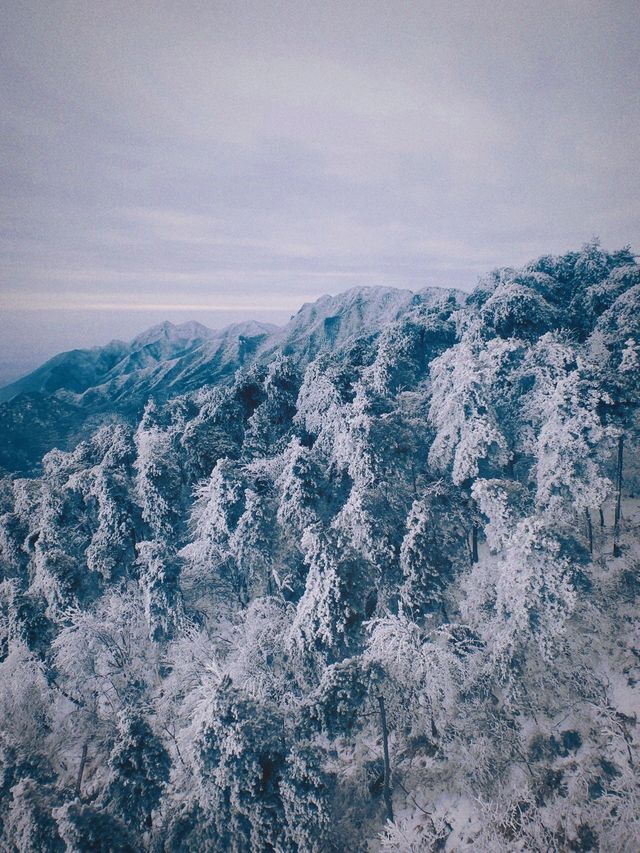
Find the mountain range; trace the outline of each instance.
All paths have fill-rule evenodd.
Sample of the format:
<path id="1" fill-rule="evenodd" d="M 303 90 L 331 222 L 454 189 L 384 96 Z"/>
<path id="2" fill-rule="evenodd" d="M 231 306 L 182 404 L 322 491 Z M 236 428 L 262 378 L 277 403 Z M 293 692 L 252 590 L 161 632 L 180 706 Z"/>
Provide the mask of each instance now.
<path id="1" fill-rule="evenodd" d="M 150 397 L 160 401 L 207 386 L 231 381 L 237 370 L 253 363 L 271 360 L 279 352 L 292 357 L 304 367 L 324 348 L 337 350 L 364 333 L 374 334 L 416 306 L 430 307 L 450 299 L 461 305 L 467 296 L 462 291 L 432 287 L 415 292 L 387 287 L 359 287 L 334 296 L 324 295 L 314 302 L 304 304 L 284 327 L 249 320 L 217 331 L 195 321 L 176 325 L 167 321 L 146 330 L 127 343 L 117 339 L 102 347 L 74 350 L 58 354 L 28 375 L 0 389 L 0 430 L 5 440 L 0 452 L 0 469 L 25 473 L 35 470 L 44 453 L 57 446 L 67 450 L 101 423 L 116 416 L 131 421 L 136 420 Z"/>

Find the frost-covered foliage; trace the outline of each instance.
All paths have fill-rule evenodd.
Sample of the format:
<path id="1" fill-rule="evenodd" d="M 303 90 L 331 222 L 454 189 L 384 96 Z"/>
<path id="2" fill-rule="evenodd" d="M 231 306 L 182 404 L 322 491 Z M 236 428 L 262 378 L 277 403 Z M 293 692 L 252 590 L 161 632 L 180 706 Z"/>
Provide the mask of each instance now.
<path id="1" fill-rule="evenodd" d="M 358 291 L 304 308 L 284 335 L 229 375 L 210 388 L 202 363 L 200 387 L 176 398 L 148 400 L 130 425 L 115 417 L 71 450 L 46 453 L 38 476 L 0 481 L 0 849 L 10 851 L 110 851 L 281 853 L 464 851 L 637 851 L 640 847 L 639 708 L 640 502 L 640 270 L 628 248 L 609 254 L 594 241 L 578 251 L 489 274 L 463 305 L 450 294 L 422 298 L 394 293 Z"/>
<path id="2" fill-rule="evenodd" d="M 500 420 L 495 397 L 500 393 L 499 373 L 502 367 L 505 351 L 509 352 L 513 345 L 492 340 L 487 343 L 471 339 L 464 339 L 439 357 L 431 366 L 432 389 L 429 416 L 437 431 L 429 452 L 429 463 L 437 470 L 450 471 L 453 484 L 458 485 L 479 475 L 481 467 L 486 471 L 500 471 L 508 464 L 511 455 L 504 425 Z"/>

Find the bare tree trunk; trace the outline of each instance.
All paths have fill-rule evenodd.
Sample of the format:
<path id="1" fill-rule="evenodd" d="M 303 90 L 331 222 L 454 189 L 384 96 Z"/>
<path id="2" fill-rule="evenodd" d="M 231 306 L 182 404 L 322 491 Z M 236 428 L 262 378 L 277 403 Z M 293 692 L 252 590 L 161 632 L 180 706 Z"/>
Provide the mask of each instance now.
<path id="1" fill-rule="evenodd" d="M 589 544 L 589 548 L 590 554 L 593 554 L 593 530 L 591 517 L 589 508 L 585 508 L 585 514 L 587 526 L 587 531 Z"/>
<path id="2" fill-rule="evenodd" d="M 615 515 L 614 522 L 616 526 L 619 526 L 621 515 L 621 499 L 623 470 L 623 435 L 620 435 L 618 443 L 617 474 L 616 491 L 617 489 L 616 500 Z"/>
<path id="3" fill-rule="evenodd" d="M 618 441 L 617 471 L 616 484 L 616 501 L 614 519 L 614 533 L 613 556 L 620 556 L 619 539 L 619 531 L 621 516 L 621 497 L 622 487 L 623 465 L 623 435 L 621 434 Z"/>
<path id="4" fill-rule="evenodd" d="M 378 699 L 379 706 L 383 741 L 384 767 L 383 792 L 386 809 L 387 819 L 392 822 L 394 819 L 391 794 L 391 774 L 388 744 L 388 733 L 384 700 L 383 696 L 379 694 Z"/>
<path id="5" fill-rule="evenodd" d="M 474 523 L 472 530 L 472 563 L 478 563 L 478 525 Z"/>
<path id="6" fill-rule="evenodd" d="M 81 796 L 82 781 L 87 757 L 88 747 L 87 743 L 85 743 L 82 748 L 82 752 L 81 757 L 76 784 L 76 797 L 79 799 Z"/>

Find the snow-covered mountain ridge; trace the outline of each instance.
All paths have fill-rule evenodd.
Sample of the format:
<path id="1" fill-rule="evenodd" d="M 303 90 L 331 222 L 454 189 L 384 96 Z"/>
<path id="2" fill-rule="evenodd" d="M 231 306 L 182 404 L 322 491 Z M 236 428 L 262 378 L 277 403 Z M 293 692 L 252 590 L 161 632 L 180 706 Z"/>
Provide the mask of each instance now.
<path id="1" fill-rule="evenodd" d="M 378 334 L 383 327 L 416 306 L 431 306 L 450 297 L 461 304 L 466 297 L 462 292 L 429 288 L 419 292 L 381 288 L 355 288 L 337 296 L 325 296 L 302 307 L 284 327 L 253 321 L 234 324 L 220 330 L 211 329 L 195 321 L 177 325 L 166 321 L 143 332 L 129 342 L 114 341 L 103 347 L 66 352 L 56 356 L 28 375 L 0 390 L 0 424 L 6 440 L 4 449 L 0 451 L 0 465 L 10 470 L 30 470 L 50 447 L 60 444 L 66 447 L 84 434 L 83 425 L 114 413 L 129 419 L 137 417 L 149 398 L 162 400 L 206 386 L 230 381 L 237 370 L 254 362 L 271 360 L 280 351 L 294 357 L 302 364 L 308 362 L 322 349 L 336 349 L 363 333 Z M 22 425 L 27 417 L 32 423 L 29 436 L 25 436 Z"/>
<path id="2" fill-rule="evenodd" d="M 212 329 L 196 321 L 176 325 L 167 321 L 145 330 L 128 343 L 115 340 L 103 347 L 60 353 L 26 376 L 0 389 L 0 403 L 30 392 L 53 393 L 62 389 L 79 394 L 140 370 L 145 370 L 161 362 L 193 359 L 200 364 L 219 358 L 234 368 L 241 366 L 246 356 L 279 346 L 295 353 L 296 345 L 317 350 L 328 343 L 333 345 L 367 329 L 375 331 L 397 318 L 411 307 L 419 304 L 430 305 L 451 295 L 462 304 L 467 294 L 449 289 L 427 288 L 419 292 L 379 287 L 352 289 L 336 296 L 324 296 L 312 303 L 305 303 L 284 328 L 255 321 L 236 323 L 219 330 Z M 251 342 L 243 359 L 241 341 Z M 169 382 L 179 384 L 173 375 Z"/>
<path id="3" fill-rule="evenodd" d="M 244 339 L 259 338 L 272 334 L 278 328 L 272 325 L 253 322 L 235 324 L 221 330 L 214 330 L 194 321 L 178 325 L 166 321 L 143 332 L 128 343 L 116 340 L 103 347 L 71 351 L 59 354 L 31 373 L 0 390 L 0 402 L 11 400 L 23 393 L 37 392 L 44 393 L 54 393 L 61 390 L 82 394 L 89 389 L 104 385 L 123 376 L 129 376 L 139 371 L 147 370 L 162 362 L 182 359 L 204 348 L 211 355 L 218 351 L 230 348 L 234 342 Z"/>

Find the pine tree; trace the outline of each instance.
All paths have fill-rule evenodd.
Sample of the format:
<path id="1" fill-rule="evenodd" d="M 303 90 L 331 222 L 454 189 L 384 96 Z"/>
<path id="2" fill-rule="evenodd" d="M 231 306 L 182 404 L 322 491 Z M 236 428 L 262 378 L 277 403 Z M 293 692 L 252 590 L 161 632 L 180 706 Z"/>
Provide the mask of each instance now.
<path id="1" fill-rule="evenodd" d="M 197 488 L 190 521 L 192 532 L 191 541 L 181 552 L 187 564 L 183 573 L 182 589 L 193 599 L 193 604 L 199 606 L 203 598 L 210 595 L 213 587 L 227 596 L 230 592 L 233 598 L 244 605 L 247 600 L 246 577 L 240 573 L 231 553 L 230 542 L 244 509 L 245 485 L 243 476 L 234 462 L 224 459 L 217 463 L 210 477 Z"/>
<path id="2" fill-rule="evenodd" d="M 52 814 L 52 809 L 57 803 L 57 794 L 53 785 L 43 785 L 27 777 L 16 784 L 11 791 L 11 804 L 3 822 L 3 834 L 0 840 L 4 849 L 17 853 L 34 850 L 43 851 L 47 853 L 64 853 L 65 845 L 59 834 L 57 826 Z"/>
<path id="3" fill-rule="evenodd" d="M 446 607 L 446 589 L 453 579 L 468 563 L 467 538 L 469 522 L 460 499 L 449 489 L 441 483 L 434 483 L 420 500 L 414 501 L 407 519 L 407 531 L 403 540 L 400 553 L 400 563 L 403 575 L 403 582 L 400 593 L 403 602 L 408 611 L 416 615 L 441 610 L 444 617 L 448 622 Z"/>
<path id="4" fill-rule="evenodd" d="M 282 780 L 286 765 L 286 748 L 284 743 L 282 719 L 274 708 L 259 704 L 243 696 L 232 687 L 223 685 L 216 696 L 209 700 L 201 712 L 202 719 L 195 739 L 196 769 L 202 807 L 210 814 L 214 832 L 210 849 L 221 852 L 240 853 L 249 850 L 275 850 L 284 822 L 284 811 L 281 793 Z"/>
<path id="5" fill-rule="evenodd" d="M 601 460 L 610 437 L 598 413 L 603 399 L 598 388 L 582 377 L 577 369 L 559 381 L 548 398 L 539 400 L 542 425 L 538 436 L 536 473 L 537 485 L 536 502 L 542 512 L 565 514 L 601 506 L 611 489 L 611 483 L 603 474 Z"/>
<path id="6" fill-rule="evenodd" d="M 108 760 L 109 774 L 102 797 L 106 806 L 115 816 L 141 834 L 150 829 L 153 822 L 153 813 L 160 803 L 169 776 L 170 764 L 169 757 L 160 740 L 140 713 L 126 707 L 118 714 L 116 739 Z"/>
<path id="7" fill-rule="evenodd" d="M 139 584 L 142 591 L 145 614 L 151 637 L 157 640 L 170 637 L 183 620 L 183 609 L 178 580 L 179 572 L 176 556 L 159 543 L 146 541 L 137 545 L 138 557 Z"/>
<path id="8" fill-rule="evenodd" d="M 278 451 L 283 445 L 296 411 L 296 401 L 300 380 L 291 360 L 286 357 L 279 357 L 270 362 L 264 381 L 264 399 L 252 414 L 248 421 L 244 439 L 243 452 L 251 458 L 259 457 Z"/>
<path id="9" fill-rule="evenodd" d="M 333 530 L 323 531 L 319 524 L 305 530 L 302 543 L 308 570 L 305 591 L 297 605 L 296 614 L 290 629 L 290 640 L 292 653 L 300 657 L 304 666 L 312 671 L 320 664 L 337 660 L 344 656 L 356 640 L 358 627 L 364 619 L 368 588 L 365 566 L 355 554 L 351 553 L 339 533 Z"/>
<path id="10" fill-rule="evenodd" d="M 181 501 L 182 481 L 177 455 L 173 443 L 174 437 L 169 429 L 164 429 L 158 422 L 157 408 L 153 402 L 149 402 L 135 434 L 135 441 L 137 456 L 135 463 L 136 477 L 136 491 L 143 519 L 147 524 L 154 538 L 164 540 L 173 533 L 173 526 L 177 520 Z"/>
<path id="11" fill-rule="evenodd" d="M 317 521 L 317 515 L 314 508 L 317 498 L 317 493 L 320 477 L 320 471 L 313 463 L 310 451 L 300 443 L 299 438 L 293 438 L 285 452 L 283 470 L 276 484 L 280 494 L 277 512 L 277 520 L 286 537 L 297 541 L 306 528 Z"/>
<path id="12" fill-rule="evenodd" d="M 465 340 L 448 350 L 431 364 L 432 392 L 429 417 L 437 431 L 429 453 L 429 462 L 438 471 L 451 470 L 452 483 L 459 485 L 478 476 L 482 468 L 499 471 L 507 465 L 511 455 L 509 444 L 500 424 L 492 397 L 493 385 L 502 360 L 516 345 L 510 342 L 494 343 L 484 349 L 479 341 Z"/>
<path id="13" fill-rule="evenodd" d="M 297 745 L 288 753 L 280 787 L 285 823 L 281 848 L 288 853 L 320 853 L 327 848 L 331 826 L 331 815 L 329 805 L 330 794 L 334 781 L 322 766 L 327 757 L 319 747 L 302 742 Z"/>
<path id="14" fill-rule="evenodd" d="M 274 594 L 284 580 L 279 577 L 277 570 L 278 542 L 275 514 L 275 503 L 269 486 L 265 486 L 258 492 L 252 489 L 246 489 L 244 499 L 244 510 L 229 541 L 229 551 L 235 563 L 237 577 L 241 578 L 249 599 L 259 595 Z"/>
<path id="15" fill-rule="evenodd" d="M 66 853 L 133 853 L 140 849 L 139 842 L 122 821 L 95 806 L 74 800 L 52 811 L 56 821 L 59 834 L 63 842 Z"/>

